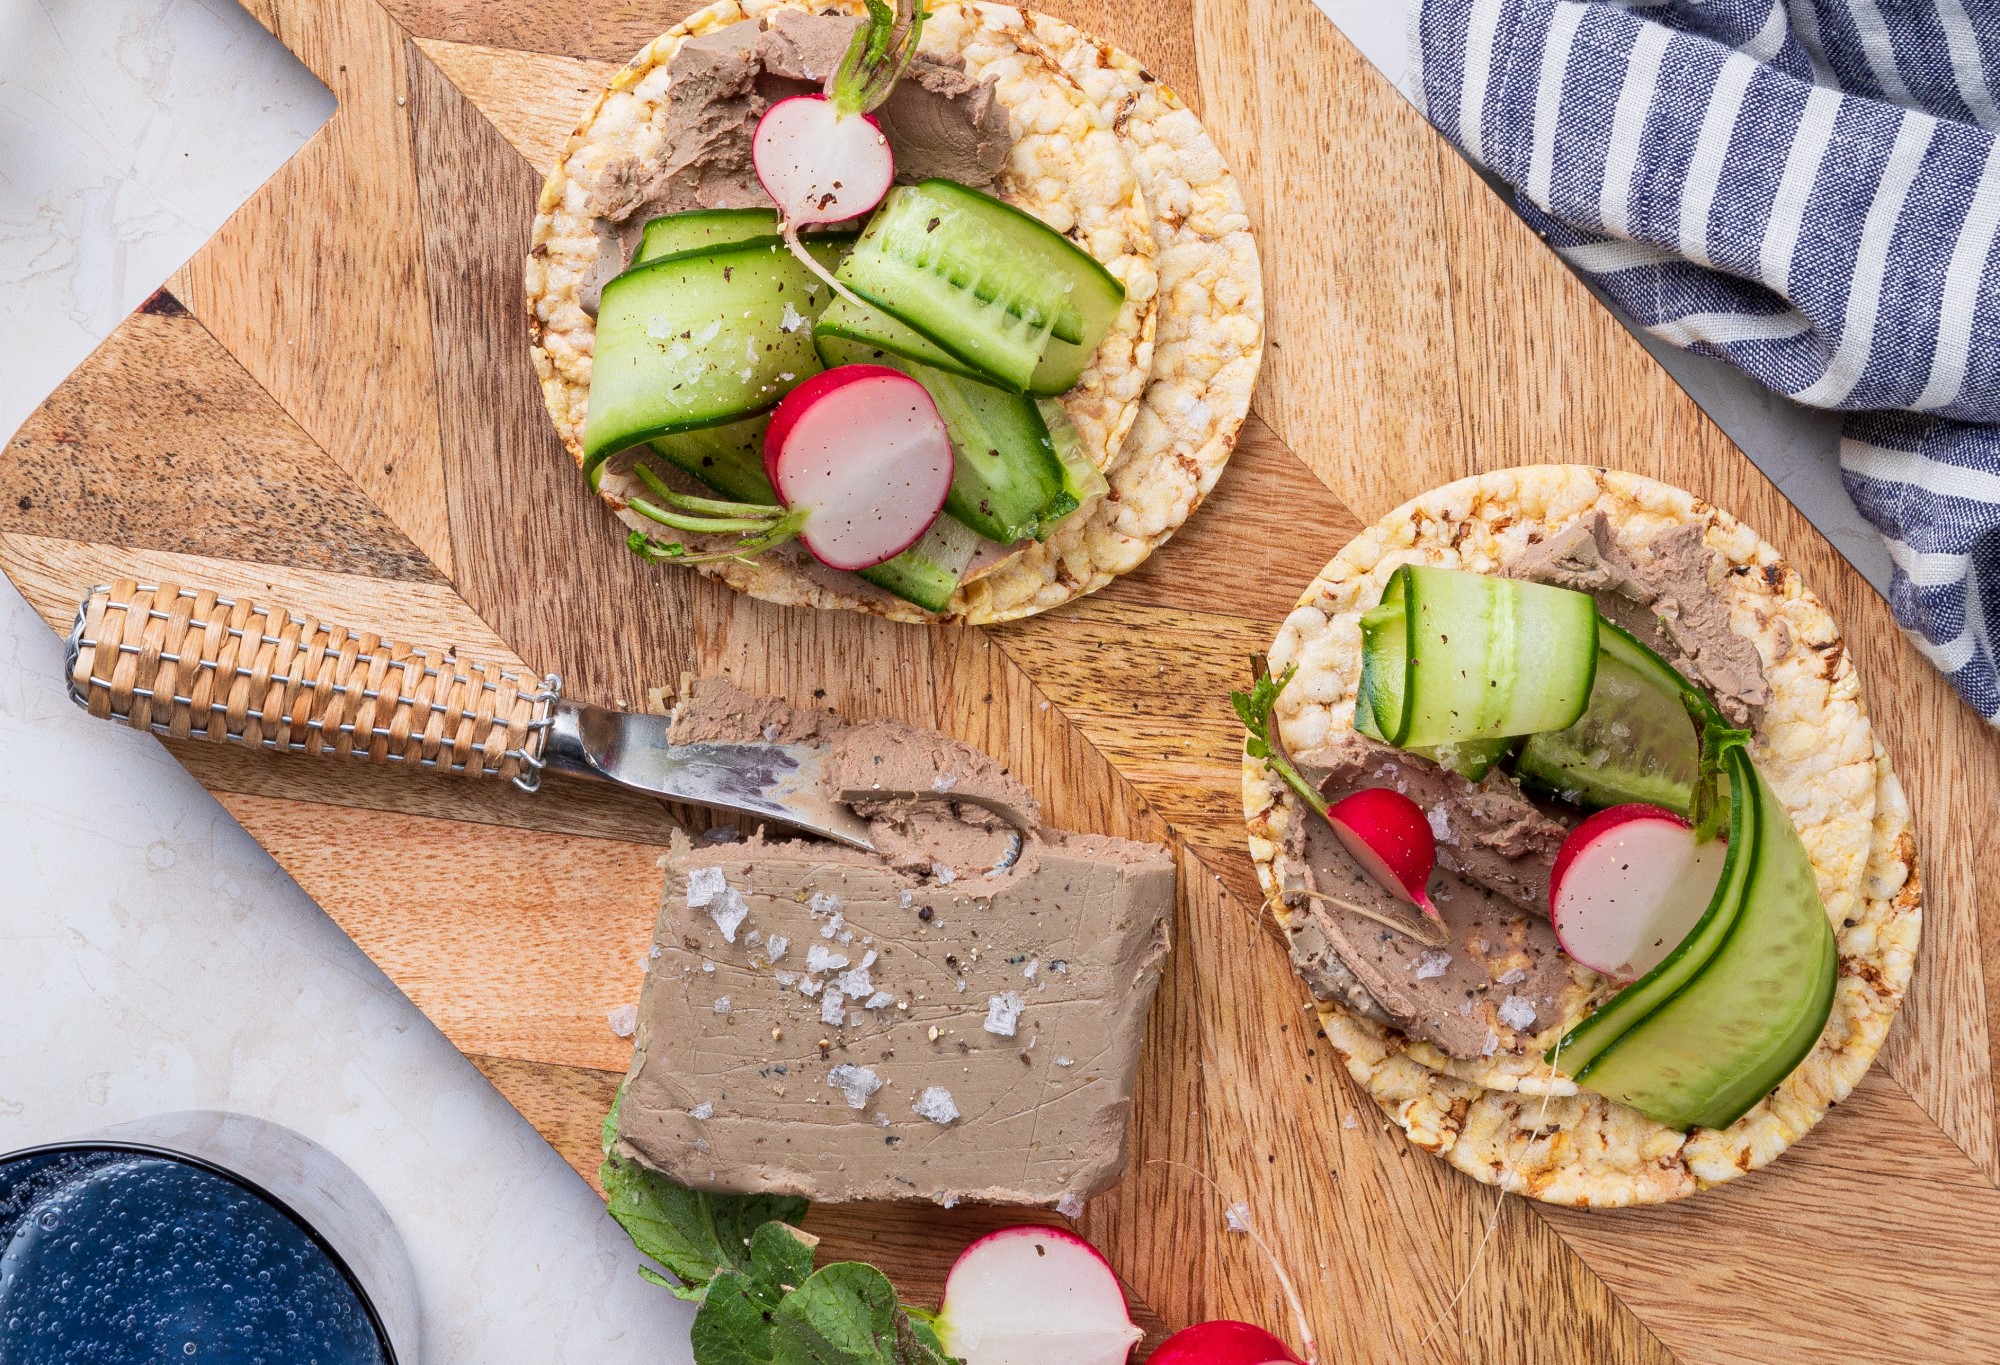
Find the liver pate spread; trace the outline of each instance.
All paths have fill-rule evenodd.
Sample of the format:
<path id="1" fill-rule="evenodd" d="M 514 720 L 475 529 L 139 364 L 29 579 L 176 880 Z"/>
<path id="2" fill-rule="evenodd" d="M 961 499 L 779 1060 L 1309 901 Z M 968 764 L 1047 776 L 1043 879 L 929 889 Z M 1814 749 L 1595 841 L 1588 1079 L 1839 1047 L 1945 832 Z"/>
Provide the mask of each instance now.
<path id="1" fill-rule="evenodd" d="M 1567 972 L 1546 917 L 1548 876 L 1565 829 L 1543 815 L 1501 774 L 1477 785 L 1418 756 L 1351 734 L 1335 745 L 1297 755 L 1296 764 L 1330 801 L 1368 787 L 1389 787 L 1406 793 L 1429 813 L 1438 842 L 1439 866 L 1426 889 L 1443 922 L 1445 944 L 1433 947 L 1382 923 L 1403 916 L 1402 904 L 1352 861 L 1326 822 L 1286 792 L 1291 819 L 1286 851 L 1292 961 L 1316 998 L 1340 1002 L 1461 1059 L 1527 1050 L 1536 1034 L 1557 1022 Z"/>
<path id="2" fill-rule="evenodd" d="M 1603 615 L 1645 642 L 1692 681 L 1704 686 L 1734 723 L 1746 725 L 1771 698 L 1756 645 L 1730 628 L 1729 608 L 1715 590 L 1713 579 L 1723 571 L 1720 556 L 1707 546 L 1700 524 L 1680 524 L 1656 535 L 1646 547 L 1646 559 L 1636 560 L 1617 544 L 1606 516 L 1595 512 L 1528 550 L 1506 568 L 1508 575 L 1591 593 Z"/>
<path id="3" fill-rule="evenodd" d="M 699 844 L 679 836 L 666 856 L 667 879 L 619 1121 L 620 1151 L 700 1189 L 797 1194 L 828 1201 L 920 1198 L 1042 1204 L 1086 1198 L 1118 1180 L 1145 1015 L 1159 977 L 1176 880 L 1166 848 L 1043 828 L 1033 796 L 986 755 L 932 732 L 884 720 L 846 727 L 832 714 L 747 695 L 713 680 L 697 686 L 676 714 L 675 738 L 828 741 L 827 781 L 867 817 L 881 852 L 871 855 L 811 840 Z"/>
<path id="4" fill-rule="evenodd" d="M 844 54 L 859 19 L 788 12 L 777 15 L 769 28 L 751 18 L 684 42 L 669 63 L 664 135 L 655 154 L 617 157 L 603 168 L 588 200 L 600 241 L 595 267 L 581 294 L 584 306 L 594 313 L 604 284 L 626 267 L 636 252 L 646 223 L 656 216 L 691 210 L 773 206 L 756 177 L 750 151 L 757 122 L 774 101 L 818 90 Z M 939 176 L 977 187 L 988 187 L 1004 165 L 1012 144 L 1007 114 L 996 98 L 992 82 L 971 80 L 960 57 L 919 52 L 875 117 L 891 145 L 899 183 Z"/>

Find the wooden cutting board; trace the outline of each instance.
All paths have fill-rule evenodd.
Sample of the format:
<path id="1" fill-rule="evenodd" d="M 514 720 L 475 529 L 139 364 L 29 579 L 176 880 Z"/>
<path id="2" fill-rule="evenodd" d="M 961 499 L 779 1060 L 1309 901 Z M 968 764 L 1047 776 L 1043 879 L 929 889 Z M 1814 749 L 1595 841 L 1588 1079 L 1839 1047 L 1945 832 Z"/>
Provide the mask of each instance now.
<path id="1" fill-rule="evenodd" d="M 339 97 L 334 119 L 38 411 L 0 459 L 0 564 L 57 629 L 87 586 L 126 573 L 248 591 L 345 621 L 560 672 L 575 697 L 632 704 L 686 672 L 727 671 L 745 686 L 936 726 L 1005 756 L 1063 824 L 1172 843 L 1183 875 L 1170 968 L 1151 1017 L 1128 1180 L 1089 1207 L 1081 1224 L 1168 1326 L 1231 1315 L 1290 1330 L 1276 1285 L 1207 1182 L 1247 1204 L 1296 1279 L 1328 1361 L 1861 1361 L 2000 1357 L 1994 1013 L 2000 1002 L 2000 863 L 1981 849 L 2000 822 L 2000 742 L 1898 635 L 1886 606 L 1307 0 L 1050 0 L 1049 8 L 1130 49 L 1201 111 L 1235 166 L 1259 227 L 1272 327 L 1263 385 L 1234 464 L 1188 527 L 1137 573 L 1073 607 L 995 630 L 925 629 L 770 607 L 633 558 L 551 434 L 526 358 L 519 283 L 536 189 L 558 145 L 617 64 L 693 6 L 676 0 L 245 0 Z M 1916 810 L 1929 904 L 1915 986 L 1881 1060 L 1855 1095 L 1775 1167 L 1676 1207 L 1597 1215 L 1544 1208 L 1495 1197 L 1391 1133 L 1315 1036 L 1246 860 L 1236 791 L 1240 735 L 1225 698 L 1319 566 L 1359 527 L 1423 488 L 1482 469 L 1552 459 L 1608 463 L 1674 482 L 1739 513 L 1791 557 L 1836 611 Z M 604 1016 L 638 996 L 669 822 L 656 803 L 553 783 L 541 794 L 185 746 L 178 756 L 588 1179 L 599 1125 L 629 1053 Z M 950 1252 L 994 1215 L 865 1209 L 812 1215 L 831 1248 L 882 1262 L 914 1297 L 934 1293 Z"/>

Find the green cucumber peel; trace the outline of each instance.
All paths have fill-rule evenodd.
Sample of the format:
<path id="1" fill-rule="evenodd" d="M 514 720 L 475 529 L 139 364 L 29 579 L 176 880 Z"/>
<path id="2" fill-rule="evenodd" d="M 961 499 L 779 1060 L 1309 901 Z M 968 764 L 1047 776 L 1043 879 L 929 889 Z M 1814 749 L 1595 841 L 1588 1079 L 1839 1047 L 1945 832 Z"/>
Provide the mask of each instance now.
<path id="1" fill-rule="evenodd" d="M 1324 798 L 1293 765 L 1273 731 L 1273 709 L 1277 698 L 1296 674 L 1297 665 L 1290 666 L 1275 679 L 1270 676 L 1262 656 L 1252 656 L 1253 686 L 1248 692 L 1233 691 L 1230 696 L 1233 707 L 1248 732 L 1244 750 L 1250 757 L 1262 760 L 1278 774 L 1294 792 L 1322 817 L 1327 815 L 1328 807 Z"/>
<path id="2" fill-rule="evenodd" d="M 825 84 L 825 92 L 841 115 L 867 114 L 885 102 L 915 54 L 924 22 L 931 16 L 921 8 L 911 9 L 907 0 L 892 6 L 885 0 L 865 0 L 869 16 L 856 32 L 839 66 Z M 895 42 L 898 25 L 906 25 L 900 45 Z"/>
<path id="3" fill-rule="evenodd" d="M 610 1214 L 630 1236 L 636 1249 L 671 1272 L 677 1283 L 642 1265 L 640 1276 L 699 1306 L 690 1334 L 696 1365 L 958 1365 L 944 1350 L 935 1329 L 935 1315 L 900 1304 L 890 1280 L 873 1266 L 848 1261 L 812 1269 L 817 1239 L 799 1228 L 810 1206 L 803 1197 L 713 1193 L 693 1190 L 616 1153 L 621 1090 L 601 1128 L 604 1161 L 599 1169 Z"/>
<path id="4" fill-rule="evenodd" d="M 1724 755 L 1731 748 L 1747 746 L 1752 732 L 1727 726 L 1705 698 L 1691 688 L 1682 694 L 1682 700 L 1700 734 L 1700 756 L 1691 814 L 1697 843 L 1706 843 L 1719 836 L 1728 818 L 1728 803 L 1722 793 Z"/>

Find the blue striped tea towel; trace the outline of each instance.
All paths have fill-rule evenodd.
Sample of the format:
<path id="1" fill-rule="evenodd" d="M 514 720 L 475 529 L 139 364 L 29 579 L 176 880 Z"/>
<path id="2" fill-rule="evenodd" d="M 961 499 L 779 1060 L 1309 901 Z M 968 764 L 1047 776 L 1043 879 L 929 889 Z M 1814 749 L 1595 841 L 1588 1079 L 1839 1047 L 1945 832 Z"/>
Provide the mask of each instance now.
<path id="1" fill-rule="evenodd" d="M 1478 163 L 1516 187 L 1524 217 L 1639 324 L 1675 345 L 1721 358 L 1799 403 L 1854 412 L 1843 427 L 1842 479 L 1859 509 L 1883 534 L 1894 565 L 1891 607 L 1914 641 L 1988 721 L 2000 720 L 1993 633 L 2000 592 L 2000 156 L 1994 73 L 2000 70 L 2000 0 L 1419 0 L 1413 48 L 1426 115 Z"/>

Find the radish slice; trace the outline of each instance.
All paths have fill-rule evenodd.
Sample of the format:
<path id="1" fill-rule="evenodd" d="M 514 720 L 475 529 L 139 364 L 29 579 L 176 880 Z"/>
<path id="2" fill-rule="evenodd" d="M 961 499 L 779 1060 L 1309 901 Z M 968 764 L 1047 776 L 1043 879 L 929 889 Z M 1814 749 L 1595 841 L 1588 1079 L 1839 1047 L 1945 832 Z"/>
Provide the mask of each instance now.
<path id="1" fill-rule="evenodd" d="M 767 474 L 785 507 L 802 515 L 797 538 L 821 562 L 840 570 L 861 570 L 893 558 L 919 539 L 935 520 L 951 487 L 954 455 L 947 430 L 924 386 L 906 375 L 879 365 L 849 365 L 822 372 L 798 386 L 780 402 L 766 431 L 765 458 Z"/>
<path id="2" fill-rule="evenodd" d="M 1622 983 L 1638 979 L 1664 960 L 1690 932 L 1707 909 L 1723 871 L 1727 847 L 1721 838 L 1698 844 L 1689 822 L 1661 806 L 1634 803 L 1614 806 L 1591 815 L 1568 835 L 1553 866 L 1550 892 L 1552 924 L 1562 948 L 1577 961 Z"/>
<path id="3" fill-rule="evenodd" d="M 1030 1224 L 999 1230 L 976 1241 L 959 1256 L 948 1277 L 937 1326 L 947 1353 L 973 1365 L 1120 1365 L 1144 1333 L 1131 1323 L 1116 1274 L 1091 1245 L 1068 1231 Z"/>
<path id="4" fill-rule="evenodd" d="M 779 208 L 787 225 L 798 227 L 839 222 L 868 212 L 886 195 L 894 176 L 894 160 L 887 140 L 872 114 L 842 112 L 834 100 L 823 94 L 805 94 L 777 101 L 761 117 L 753 137 L 753 164 L 760 183 Z"/>
<path id="5" fill-rule="evenodd" d="M 1327 809 L 1326 817 L 1349 854 L 1380 886 L 1438 920 L 1438 915 L 1425 890 L 1435 865 L 1435 838 L 1423 810 L 1408 797 L 1385 787 L 1356 792 Z"/>
<path id="6" fill-rule="evenodd" d="M 1148 1358 L 1147 1365 L 1302 1365 L 1298 1357 L 1276 1336 L 1249 1323 L 1230 1320 L 1215 1320 L 1196 1324 L 1170 1337 Z"/>

